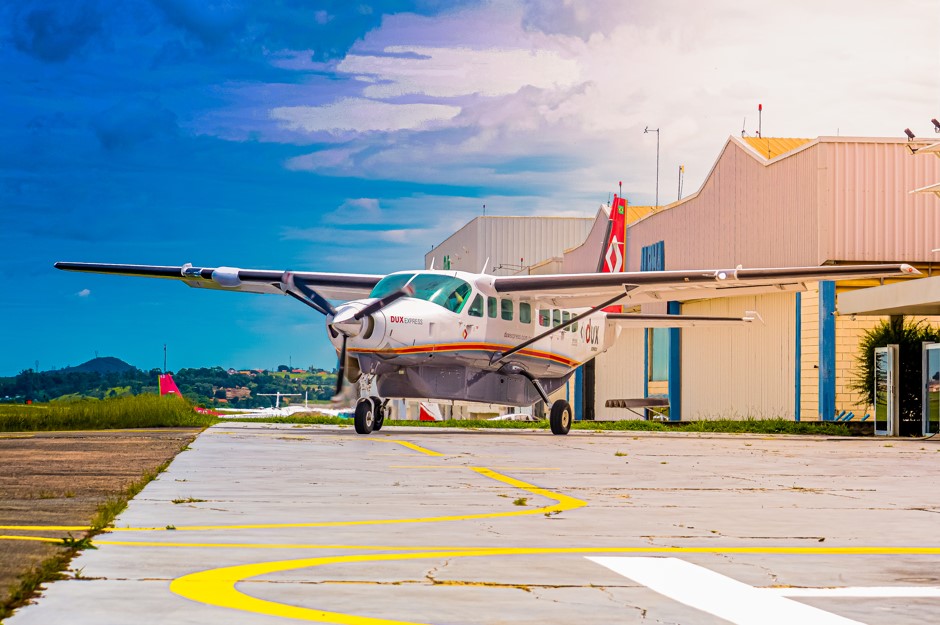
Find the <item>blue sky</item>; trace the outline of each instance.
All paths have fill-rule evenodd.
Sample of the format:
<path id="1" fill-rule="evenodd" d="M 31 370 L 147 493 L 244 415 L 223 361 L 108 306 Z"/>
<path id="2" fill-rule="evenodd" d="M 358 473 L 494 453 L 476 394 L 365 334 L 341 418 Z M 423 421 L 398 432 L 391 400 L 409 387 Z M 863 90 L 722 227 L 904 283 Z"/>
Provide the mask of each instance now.
<path id="1" fill-rule="evenodd" d="M 686 167 L 685 193 L 697 189 L 729 134 L 756 131 L 756 103 L 764 103 L 764 136 L 897 136 L 909 125 L 918 135 L 932 134 L 927 120 L 940 114 L 940 21 L 933 2 L 706 2 L 527 0 L 496 2 L 355 2 L 131 0 L 12 1 L 0 7 L 0 321 L 4 327 L 0 375 L 78 364 L 98 354 L 118 356 L 142 368 L 162 366 L 163 344 L 168 344 L 169 368 L 212 365 L 270 367 L 283 363 L 332 367 L 335 360 L 319 316 L 288 298 L 196 291 L 177 283 L 64 273 L 51 268 L 56 260 L 343 271 L 378 273 L 420 266 L 425 251 L 475 216 L 483 203 L 492 214 L 591 215 L 620 179 L 632 204 L 653 202 L 656 138 L 641 131 L 648 125 L 662 129 L 660 197 L 671 202 L 679 163 Z"/>

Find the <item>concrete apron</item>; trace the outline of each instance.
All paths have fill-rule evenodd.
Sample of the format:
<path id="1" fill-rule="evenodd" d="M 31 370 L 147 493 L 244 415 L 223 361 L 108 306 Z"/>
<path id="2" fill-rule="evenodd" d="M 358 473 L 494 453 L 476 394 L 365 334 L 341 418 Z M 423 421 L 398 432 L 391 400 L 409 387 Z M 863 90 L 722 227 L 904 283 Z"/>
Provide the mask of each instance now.
<path id="1" fill-rule="evenodd" d="M 388 428 L 369 436 L 357 436 L 350 427 L 225 424 L 208 429 L 132 502 L 111 531 L 73 561 L 73 578 L 50 584 L 37 603 L 21 609 L 7 621 L 11 625 L 58 623 L 268 623 L 298 621 L 360 624 L 421 623 L 668 622 L 677 623 L 871 623 L 930 622 L 940 611 L 940 516 L 940 441 L 702 435 L 679 433 L 574 433 L 561 438 L 542 431 L 470 431 Z"/>

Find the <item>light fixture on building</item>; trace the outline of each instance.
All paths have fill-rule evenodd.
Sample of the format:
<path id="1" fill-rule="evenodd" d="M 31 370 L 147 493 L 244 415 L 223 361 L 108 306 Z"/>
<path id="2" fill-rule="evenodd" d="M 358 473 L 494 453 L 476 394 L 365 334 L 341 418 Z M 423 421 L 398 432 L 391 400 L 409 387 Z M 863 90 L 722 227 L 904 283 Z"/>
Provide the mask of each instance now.
<path id="1" fill-rule="evenodd" d="M 915 135 L 914 134 L 909 128 L 904 128 L 904 132 L 907 136 L 909 141 L 911 141 L 915 139 Z"/>
<path id="2" fill-rule="evenodd" d="M 934 130 L 936 133 L 940 133 L 940 122 L 935 117 L 930 120 L 934 126 Z"/>

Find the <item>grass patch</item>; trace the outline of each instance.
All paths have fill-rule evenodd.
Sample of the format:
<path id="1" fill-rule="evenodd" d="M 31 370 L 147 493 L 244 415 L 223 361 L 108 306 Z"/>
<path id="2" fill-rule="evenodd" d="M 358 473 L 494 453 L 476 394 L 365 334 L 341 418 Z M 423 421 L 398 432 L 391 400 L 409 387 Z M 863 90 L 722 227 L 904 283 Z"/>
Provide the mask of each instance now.
<path id="1" fill-rule="evenodd" d="M 749 419 L 736 420 L 727 419 L 684 422 L 667 422 L 636 420 L 606 421 L 575 421 L 572 425 L 572 430 L 609 431 L 651 431 L 666 432 L 673 431 L 727 433 L 786 434 L 842 436 L 859 436 L 859 432 L 845 424 L 833 422 L 797 422 L 786 419 Z M 435 422 L 398 420 L 386 420 L 384 427 L 420 427 L 486 429 L 549 429 L 547 420 L 532 422 L 521 421 L 453 420 Z M 261 422 L 295 424 L 352 425 L 352 419 L 317 415 L 310 412 L 288 416 L 252 418 L 247 419 L 220 417 L 224 421 Z"/>
<path id="2" fill-rule="evenodd" d="M 216 418 L 194 412 L 189 404 L 177 397 L 144 394 L 135 396 L 113 398 L 104 400 L 89 400 L 66 402 L 53 402 L 41 405 L 0 405 L 0 431 L 104 430 L 108 429 L 170 427 L 205 427 L 218 422 Z"/>
<path id="3" fill-rule="evenodd" d="M 171 500 L 173 504 L 198 503 L 205 502 L 208 500 L 191 497 L 186 498 L 179 498 Z"/>
<path id="4" fill-rule="evenodd" d="M 528 498 L 524 497 L 521 497 L 514 500 L 513 504 L 517 506 L 526 506 L 527 504 Z"/>
<path id="5" fill-rule="evenodd" d="M 66 578 L 64 571 L 68 571 L 68 566 L 74 556 L 84 549 L 94 549 L 93 538 L 113 523 L 114 519 L 125 509 L 130 499 L 137 495 L 145 486 L 167 468 L 173 459 L 171 458 L 153 470 L 144 473 L 141 477 L 130 484 L 120 493 L 110 496 L 98 506 L 97 511 L 91 522 L 89 531 L 77 538 L 70 533 L 62 539 L 63 550 L 44 560 L 36 567 L 22 576 L 18 584 L 11 588 L 6 602 L 0 604 L 0 622 L 11 615 L 13 610 L 26 604 L 38 593 L 42 584 Z"/>

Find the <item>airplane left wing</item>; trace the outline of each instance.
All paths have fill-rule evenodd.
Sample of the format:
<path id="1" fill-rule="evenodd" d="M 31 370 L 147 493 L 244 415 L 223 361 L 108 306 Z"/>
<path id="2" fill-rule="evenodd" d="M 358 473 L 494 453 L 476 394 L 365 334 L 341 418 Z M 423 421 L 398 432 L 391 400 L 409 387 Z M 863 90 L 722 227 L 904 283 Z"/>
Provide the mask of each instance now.
<path id="1" fill-rule="evenodd" d="M 244 269 L 230 267 L 200 268 L 188 264 L 179 266 L 133 265 L 72 262 L 56 262 L 55 267 L 62 270 L 105 274 L 171 279 L 181 281 L 191 287 L 233 291 L 284 295 L 285 291 L 282 284 L 285 274 L 283 270 Z M 292 273 L 294 281 L 299 281 L 311 287 L 327 299 L 345 301 L 366 297 L 383 275 L 322 273 L 297 271 Z"/>
<path id="2" fill-rule="evenodd" d="M 617 304 L 632 305 L 664 301 L 680 301 L 805 290 L 804 283 L 825 280 L 840 280 L 910 276 L 920 274 L 918 270 L 907 264 L 878 264 L 775 268 L 661 271 L 517 276 L 493 277 L 493 287 L 500 293 L 521 295 L 537 301 L 560 307 L 588 307 L 624 292 L 629 293 Z"/>

